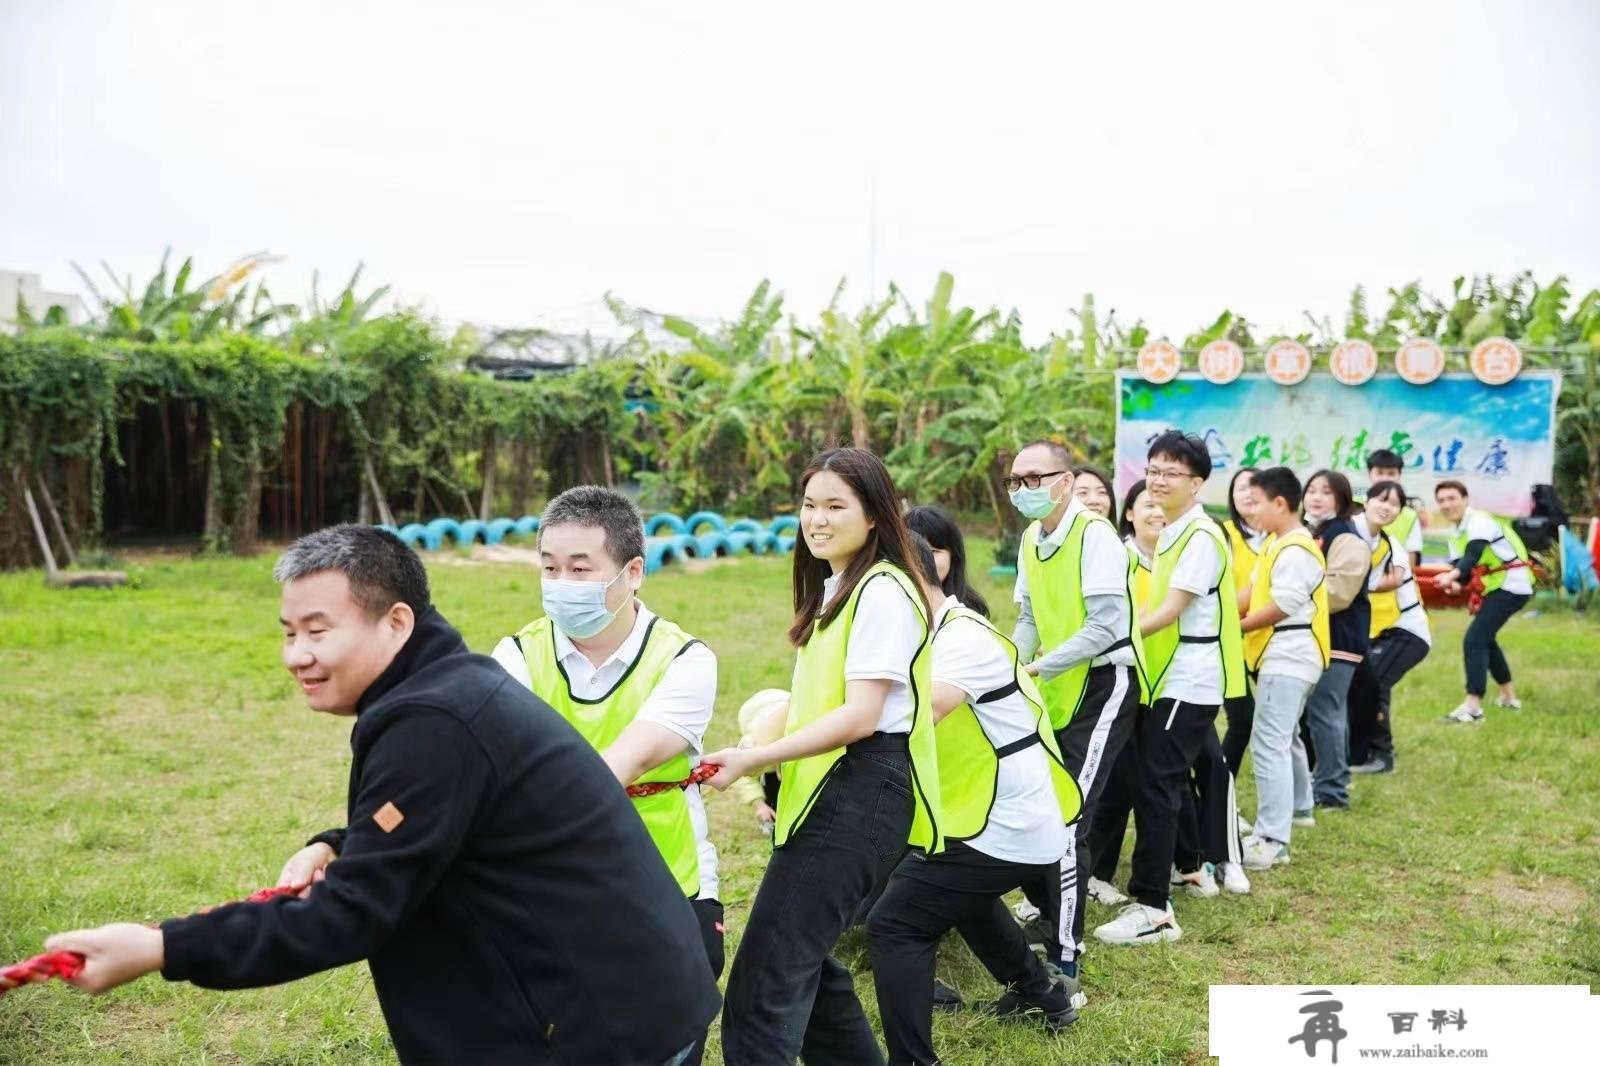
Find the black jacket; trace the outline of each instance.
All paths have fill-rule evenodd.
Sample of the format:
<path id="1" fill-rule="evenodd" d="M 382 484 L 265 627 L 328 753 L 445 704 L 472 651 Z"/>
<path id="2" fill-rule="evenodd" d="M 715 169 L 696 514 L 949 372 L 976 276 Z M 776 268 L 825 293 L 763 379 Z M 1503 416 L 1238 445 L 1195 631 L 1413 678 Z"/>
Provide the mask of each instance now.
<path id="1" fill-rule="evenodd" d="M 1369 652 L 1371 608 L 1367 584 L 1370 574 L 1370 565 L 1362 579 L 1358 593 L 1345 609 L 1331 613 L 1329 618 L 1331 650 L 1363 657 Z M 1352 522 L 1342 516 L 1322 521 L 1313 534 L 1319 548 L 1325 556 L 1336 537 L 1347 534 L 1366 542 Z"/>
<path id="2" fill-rule="evenodd" d="M 423 612 L 407 645 L 362 698 L 353 732 L 347 828 L 322 835 L 340 854 L 307 898 L 234 905 L 163 923 L 166 977 L 218 989 L 277 984 L 366 958 L 399 1057 L 406 1062 L 658 1064 L 704 1034 L 720 1003 L 694 914 L 615 778 L 590 745 L 559 716 L 484 656 L 469 653 L 458 633 L 432 609 Z"/>

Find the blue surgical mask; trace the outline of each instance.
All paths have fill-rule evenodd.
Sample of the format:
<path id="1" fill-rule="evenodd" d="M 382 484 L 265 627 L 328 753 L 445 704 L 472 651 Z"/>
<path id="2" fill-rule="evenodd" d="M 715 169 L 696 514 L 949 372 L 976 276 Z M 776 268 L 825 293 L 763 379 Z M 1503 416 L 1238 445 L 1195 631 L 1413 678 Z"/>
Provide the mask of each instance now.
<path id="1" fill-rule="evenodd" d="M 1040 520 L 1047 516 L 1055 509 L 1059 502 L 1052 495 L 1052 485 L 1042 485 L 1037 488 L 1020 488 L 1009 493 L 1009 498 L 1016 510 L 1024 517 L 1030 520 Z"/>
<path id="2" fill-rule="evenodd" d="M 544 612 L 560 630 L 570 638 L 585 639 L 602 631 L 613 621 L 619 611 L 607 608 L 606 599 L 609 588 L 624 575 L 620 573 L 609 582 L 588 581 L 543 577 L 542 582 L 542 600 Z"/>

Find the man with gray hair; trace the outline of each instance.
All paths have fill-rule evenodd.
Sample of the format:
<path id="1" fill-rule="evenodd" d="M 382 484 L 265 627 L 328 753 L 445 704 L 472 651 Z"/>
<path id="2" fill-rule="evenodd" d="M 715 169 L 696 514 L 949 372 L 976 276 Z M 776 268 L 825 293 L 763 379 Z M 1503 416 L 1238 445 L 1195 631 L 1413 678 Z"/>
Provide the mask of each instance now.
<path id="1" fill-rule="evenodd" d="M 645 1063 L 678 1066 L 689 1059 L 720 1003 L 691 910 L 606 766 L 577 732 L 484 656 L 470 654 L 458 633 L 431 605 L 426 572 L 416 554 L 388 531 L 346 524 L 314 533 L 293 544 L 278 562 L 284 661 L 312 710 L 355 717 L 347 826 L 316 836 L 284 866 L 279 883 L 302 891 L 266 902 L 230 905 L 151 928 L 125 923 L 51 937 L 48 947 L 86 956 L 77 986 L 97 993 L 159 969 L 165 977 L 219 990 L 273 985 L 367 958 L 398 1057 L 404 1062 Z"/>
<path id="2" fill-rule="evenodd" d="M 681 782 L 688 778 L 702 751 L 716 696 L 718 662 L 709 648 L 673 623 L 654 614 L 637 598 L 644 579 L 644 539 L 642 518 L 630 499 L 609 488 L 584 484 L 561 493 L 545 508 L 540 527 L 543 615 L 499 643 L 492 654 L 508 673 L 562 715 L 595 747 L 620 784 Z M 700 786 L 692 784 L 633 799 L 633 807 L 678 882 L 679 895 L 693 901 L 711 968 L 720 975 L 723 964 L 723 908 L 718 899 L 717 854 L 709 839 Z"/>

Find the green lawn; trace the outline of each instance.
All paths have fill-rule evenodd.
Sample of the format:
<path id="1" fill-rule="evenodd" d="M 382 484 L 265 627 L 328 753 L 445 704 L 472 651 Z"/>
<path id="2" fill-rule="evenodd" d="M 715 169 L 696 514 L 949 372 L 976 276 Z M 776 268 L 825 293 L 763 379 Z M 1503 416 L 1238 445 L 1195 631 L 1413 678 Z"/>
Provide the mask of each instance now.
<path id="1" fill-rule="evenodd" d="M 1516 619 L 1506 640 L 1527 710 L 1493 713 L 1482 727 L 1445 726 L 1438 718 L 1458 700 L 1460 615 L 1437 617 L 1441 645 L 1396 696 L 1400 773 L 1356 782 L 1351 810 L 1297 836 L 1294 865 L 1259 877 L 1248 899 L 1177 900 L 1183 942 L 1141 949 L 1093 949 L 1085 961 L 1090 1007 L 1060 1040 L 964 1014 L 939 1018 L 935 1035 L 947 1060 L 964 1064 L 1195 1063 L 1207 1060 L 1207 985 L 1224 982 L 1593 983 L 1600 974 L 1600 706 L 1600 629 L 1592 619 L 1560 612 Z M 343 820 L 349 723 L 305 711 L 279 664 L 275 589 L 267 557 L 243 561 L 153 560 L 140 569 L 137 589 L 46 591 L 38 574 L 0 575 L 0 894 L 0 961 L 31 955 L 49 931 L 114 920 L 153 921 L 268 884 L 309 833 Z M 221 994 L 149 979 L 93 1000 L 57 983 L 0 997 L 0 1063 L 374 1063 L 393 1059 L 365 969 L 358 965 L 275 989 Z M 752 690 L 788 684 L 788 565 L 778 559 L 746 559 L 650 578 L 645 599 L 707 641 L 721 659 L 721 689 L 712 745 L 735 741 L 734 710 Z M 538 573 L 518 565 L 460 565 L 452 558 L 431 567 L 438 606 L 481 651 L 537 611 Z M 722 859 L 731 953 L 761 872 L 767 840 L 729 794 L 707 802 Z M 939 972 L 973 1001 L 997 992 L 963 947 L 948 946 Z M 861 944 L 844 946 L 869 1012 L 875 1012 Z M 1239 784 L 1247 814 L 1254 810 L 1249 772 Z M 1110 915 L 1091 904 L 1091 924 Z"/>

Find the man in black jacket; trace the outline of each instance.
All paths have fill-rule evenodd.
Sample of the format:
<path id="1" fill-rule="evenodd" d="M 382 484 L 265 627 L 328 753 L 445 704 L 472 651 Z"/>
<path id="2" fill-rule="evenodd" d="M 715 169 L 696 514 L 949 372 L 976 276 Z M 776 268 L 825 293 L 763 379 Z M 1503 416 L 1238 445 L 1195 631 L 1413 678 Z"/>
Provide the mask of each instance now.
<path id="1" fill-rule="evenodd" d="M 405 1062 L 676 1064 L 689 1055 L 720 1008 L 694 913 L 611 772 L 576 731 L 487 657 L 469 653 L 458 633 L 430 605 L 426 573 L 418 557 L 391 533 L 347 524 L 312 533 L 287 549 L 274 574 L 283 585 L 284 660 L 313 710 L 355 716 L 347 827 L 320 834 L 288 862 L 280 883 L 306 887 L 298 896 L 226 906 L 151 928 L 122 924 L 54 936 L 47 946 L 87 956 L 78 986 L 96 993 L 159 969 L 166 978 L 221 989 L 272 985 L 366 958 L 398 1055 Z"/>

